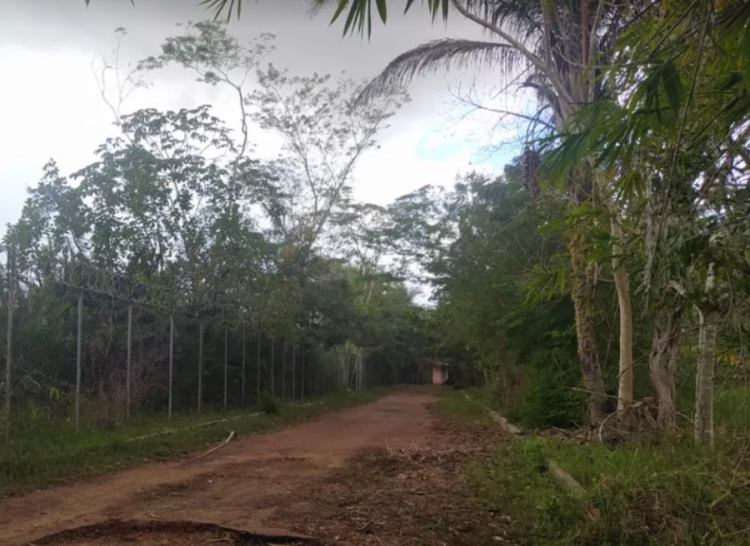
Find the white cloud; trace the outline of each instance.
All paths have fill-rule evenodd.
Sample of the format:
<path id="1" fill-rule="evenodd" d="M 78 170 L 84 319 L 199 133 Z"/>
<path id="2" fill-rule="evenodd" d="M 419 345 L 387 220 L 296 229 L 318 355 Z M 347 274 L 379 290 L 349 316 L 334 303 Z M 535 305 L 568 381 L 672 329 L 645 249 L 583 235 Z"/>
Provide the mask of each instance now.
<path id="1" fill-rule="evenodd" d="M 72 170 L 83 166 L 93 158 L 93 150 L 112 129 L 105 107 L 98 95 L 88 68 L 88 59 L 78 52 L 67 50 L 43 53 L 16 46 L 0 47 L 0 73 L 14 75 L 14 84 L 0 86 L 0 117 L 2 124 L 0 135 L 0 183 L 2 187 L 2 198 L 0 202 L 0 221 L 2 225 L 15 221 L 20 214 L 27 186 L 35 185 L 41 175 L 44 164 L 51 158 L 56 158 L 63 170 Z M 92 86 L 80 85 L 81 81 L 92 81 Z"/>
<path id="2" fill-rule="evenodd" d="M 115 132 L 111 113 L 100 97 L 90 66 L 95 47 L 106 52 L 112 45 L 111 29 L 119 22 L 130 29 L 123 46 L 132 46 L 131 57 L 137 60 L 153 50 L 165 35 L 177 33 L 170 13 L 178 13 L 173 3 L 171 9 L 145 6 L 135 11 L 123 8 L 110 12 L 102 6 L 79 14 L 71 4 L 53 17 L 50 10 L 39 21 L 56 40 L 36 38 L 36 13 L 17 0 L 10 13 L 17 19 L 0 22 L 5 37 L 0 43 L 0 71 L 14 77 L 0 88 L 0 189 L 0 225 L 15 221 L 20 214 L 27 186 L 36 184 L 48 159 L 55 158 L 66 175 L 93 161 L 95 148 Z M 413 100 L 394 116 L 391 128 L 380 135 L 380 149 L 368 151 L 355 170 L 354 194 L 357 199 L 384 204 L 425 184 L 451 185 L 458 174 L 472 170 L 493 171 L 492 160 L 473 165 L 471 160 L 487 159 L 476 151 L 498 138 L 483 132 L 494 115 L 486 112 L 472 118 L 473 122 L 456 124 L 456 116 L 445 118 L 448 83 L 475 77 L 471 71 L 461 71 L 447 79 L 443 75 L 418 80 L 411 88 Z M 278 33 L 278 50 L 273 62 L 297 72 L 346 70 L 357 76 L 373 75 L 396 54 L 423 41 L 447 35 L 442 25 L 429 26 L 418 10 L 375 30 L 372 42 L 340 38 L 340 29 L 329 27 L 325 17 L 311 21 L 280 14 L 261 2 L 257 19 L 232 27 L 246 37 L 262 29 Z M 236 104 L 228 92 L 196 83 L 189 73 L 175 69 L 154 76 L 154 87 L 139 92 L 126 103 L 125 112 L 147 106 L 166 110 L 212 103 L 215 114 L 236 129 L 238 125 Z M 251 138 L 256 142 L 255 153 L 264 158 L 275 157 L 281 141 L 253 128 Z M 450 28 L 472 37 L 477 30 L 459 21 Z M 73 23 L 78 19 L 85 32 L 77 32 Z M 306 35 L 308 46 L 299 48 Z M 193 18 L 203 11 L 192 10 Z"/>
<path id="3" fill-rule="evenodd" d="M 422 121 L 416 121 L 400 129 L 397 133 L 382 141 L 380 149 L 363 156 L 355 171 L 354 196 L 360 200 L 381 204 L 385 204 L 406 193 L 413 191 L 426 184 L 445 186 L 451 186 L 458 175 L 474 170 L 488 173 L 493 172 L 493 167 L 486 165 L 472 165 L 471 160 L 477 149 L 467 145 L 459 138 L 444 138 L 442 121 L 426 119 Z M 419 157 L 422 146 L 451 145 L 450 153 L 441 158 L 431 154 L 429 158 Z"/>

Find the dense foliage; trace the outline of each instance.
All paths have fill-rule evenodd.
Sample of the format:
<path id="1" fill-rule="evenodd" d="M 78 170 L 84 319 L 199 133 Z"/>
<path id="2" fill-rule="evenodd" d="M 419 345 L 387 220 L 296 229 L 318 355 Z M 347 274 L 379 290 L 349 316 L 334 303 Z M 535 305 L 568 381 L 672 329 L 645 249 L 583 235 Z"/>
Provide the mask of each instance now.
<path id="1" fill-rule="evenodd" d="M 242 125 L 251 120 L 279 133 L 287 144 L 284 159 L 269 173 L 247 161 L 245 141 L 233 165 L 210 174 L 230 188 L 244 180 L 248 201 L 264 210 L 273 228 L 263 238 L 284 260 L 273 282 L 293 282 L 296 302 L 321 300 L 307 294 L 311 272 L 322 273 L 326 258 L 313 252 L 325 229 L 344 228 L 331 250 L 348 259 L 360 282 L 348 285 L 357 294 L 346 323 L 374 326 L 368 308 L 379 285 L 399 275 L 431 283 L 436 307 L 422 323 L 418 346 L 433 336 L 431 352 L 452 363 L 458 374 L 500 378 L 503 401 L 536 424 L 581 422 L 580 406 L 579 394 L 587 394 L 587 420 L 600 425 L 614 409 L 626 429 L 631 409 L 646 408 L 660 428 L 675 426 L 687 400 L 694 405 L 692 420 L 696 443 L 713 442 L 714 377 L 731 381 L 743 373 L 748 263 L 747 248 L 748 114 L 748 5 L 740 0 L 704 3 L 650 2 L 447 0 L 425 3 L 428 17 L 461 17 L 481 27 L 491 38 L 481 41 L 453 39 L 430 42 L 398 56 L 367 87 L 347 86 L 359 100 L 342 103 L 340 92 L 315 93 L 327 78 L 296 79 L 272 67 L 258 72 L 259 88 L 247 94 L 231 71 L 255 66 L 268 46 L 265 37 L 245 49 L 228 37 L 222 27 L 204 23 L 166 42 L 161 55 L 143 61 L 144 71 L 175 63 L 190 69 L 209 85 L 228 85 L 239 92 Z M 393 90 L 417 75 L 470 62 L 487 67 L 503 86 L 534 90 L 539 108 L 534 116 L 518 113 L 532 124 L 526 150 L 501 178 L 491 181 L 471 175 L 450 190 L 426 187 L 381 210 L 348 202 L 344 182 L 357 156 L 368 148 L 377 129 L 404 97 Z M 385 23 L 389 13 L 387 0 L 320 0 L 319 6 L 331 5 L 347 31 L 371 34 L 373 12 Z M 354 110 L 367 128 L 350 142 L 344 128 Z M 243 2 L 209 2 L 219 14 L 239 16 Z M 371 257 L 391 255 L 391 272 L 372 267 Z M 334 166 L 321 175 L 327 150 L 338 149 Z M 686 371 L 695 374 L 695 387 L 685 385 Z M 517 402 L 514 397 L 508 385 L 520 385 Z M 552 396 L 552 385 L 570 387 Z M 213 215 L 227 223 L 232 213 Z M 370 331 L 346 337 L 364 340 Z M 222 132 L 211 133 L 219 147 Z M 101 248 L 97 260 L 113 251 Z M 407 0 L 402 7 L 418 9 Z"/>
<path id="2" fill-rule="evenodd" d="M 8 228 L 5 238 L 13 296 L 13 413 L 33 414 L 39 409 L 55 419 L 70 417 L 76 378 L 78 304 L 83 308 L 81 321 L 83 366 L 84 413 L 108 427 L 124 418 L 128 409 L 173 407 L 192 409 L 203 402 L 239 404 L 267 389 L 281 397 L 356 385 L 341 370 L 334 348 L 349 355 L 372 355 L 366 385 L 390 383 L 409 377 L 418 380 L 420 360 L 429 345 L 422 311 L 413 305 L 406 285 L 383 267 L 383 257 L 391 242 L 384 211 L 351 200 L 352 169 L 360 156 L 375 145 L 377 133 L 407 97 L 399 89 L 366 106 L 353 104 L 360 83 L 315 74 L 308 77 L 292 76 L 271 65 L 261 69 L 262 56 L 271 48 L 271 36 L 242 45 L 217 23 L 197 23 L 165 41 L 160 55 L 144 59 L 127 78 L 135 82 L 173 62 L 192 72 L 206 85 L 226 85 L 236 91 L 241 131 L 233 134 L 207 105 L 175 112 L 145 108 L 115 118 L 119 134 L 105 141 L 96 151 L 96 161 L 67 176 L 51 160 L 42 179 L 30 191 L 20 219 Z M 263 161 L 254 157 L 248 127 L 252 122 L 285 142 L 277 160 Z M 133 351 L 133 366 L 126 386 L 126 360 Z M 253 72 L 255 84 L 245 83 Z"/>

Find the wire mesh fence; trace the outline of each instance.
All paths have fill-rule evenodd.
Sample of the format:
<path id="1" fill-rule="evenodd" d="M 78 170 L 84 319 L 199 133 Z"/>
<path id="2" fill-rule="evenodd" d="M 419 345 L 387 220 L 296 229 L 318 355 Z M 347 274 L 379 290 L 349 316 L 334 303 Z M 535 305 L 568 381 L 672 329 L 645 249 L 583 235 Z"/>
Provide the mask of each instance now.
<path id="1" fill-rule="evenodd" d="M 6 443 L 20 435 L 43 433 L 46 426 L 51 430 L 70 429 L 71 434 L 87 429 L 107 429 L 159 415 L 169 420 L 175 415 L 239 409 L 256 404 L 262 391 L 287 401 L 296 401 L 343 389 L 362 389 L 375 383 L 376 373 L 369 379 L 365 352 L 351 348 L 324 349 L 290 336 L 276 336 L 251 320 L 243 305 L 224 306 L 223 311 L 202 316 L 173 304 L 156 288 L 98 272 L 71 280 L 71 274 L 50 275 L 31 289 L 27 281 L 15 275 L 12 255 L 4 260 L 3 295 L 0 316 L 4 351 L 1 357 L 3 373 L 0 386 L 4 399 L 0 419 Z"/>

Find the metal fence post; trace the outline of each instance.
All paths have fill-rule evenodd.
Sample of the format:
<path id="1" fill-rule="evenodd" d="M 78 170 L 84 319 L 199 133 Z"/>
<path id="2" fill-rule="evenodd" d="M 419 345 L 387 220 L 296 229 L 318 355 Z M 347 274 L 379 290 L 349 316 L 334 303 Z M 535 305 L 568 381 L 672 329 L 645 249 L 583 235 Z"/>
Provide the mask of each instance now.
<path id="1" fill-rule="evenodd" d="M 365 372 L 364 357 L 363 352 L 360 348 L 358 356 L 359 360 L 360 376 L 360 390 L 364 390 L 366 388 L 365 379 Z"/>
<path id="2" fill-rule="evenodd" d="M 256 378 L 256 399 L 259 398 L 261 390 L 261 357 L 262 337 L 262 333 L 259 325 L 258 324 L 257 341 L 257 355 Z"/>
<path id="3" fill-rule="evenodd" d="M 344 390 L 348 390 L 349 386 L 349 373 L 348 358 L 345 349 L 342 349 L 341 364 L 342 368 L 341 385 Z"/>
<path id="4" fill-rule="evenodd" d="M 271 364 L 270 368 L 271 372 L 271 380 L 270 384 L 271 388 L 271 395 L 275 397 L 275 362 L 274 364 L 275 356 L 275 339 L 273 335 L 271 337 Z"/>
<path id="5" fill-rule="evenodd" d="M 82 352 L 82 324 L 83 302 L 83 294 L 81 291 L 78 300 L 77 340 L 76 376 L 75 414 L 75 429 L 78 433 L 80 426 L 80 398 L 81 384 Z"/>
<path id="6" fill-rule="evenodd" d="M 227 387 L 228 365 L 228 326 L 225 321 L 224 359 L 224 373 L 223 396 L 223 406 L 226 411 L 227 408 Z"/>
<path id="7" fill-rule="evenodd" d="M 7 254 L 7 260 L 8 300 L 8 317 L 6 347 L 5 391 L 5 432 L 6 444 L 10 439 L 11 406 L 12 348 L 13 310 L 14 303 L 13 294 L 13 288 L 14 280 L 13 269 L 14 265 L 13 260 L 13 249 L 9 246 Z"/>
<path id="8" fill-rule="evenodd" d="M 127 343 L 127 351 L 126 374 L 126 421 L 130 421 L 131 391 L 131 355 L 132 333 L 132 304 L 128 306 Z"/>
<path id="9" fill-rule="evenodd" d="M 242 348 L 242 356 L 241 379 L 241 403 L 244 408 L 245 404 L 246 378 L 246 329 L 243 325 Z"/>
<path id="10" fill-rule="evenodd" d="M 300 363 L 299 377 L 300 391 L 299 396 L 302 401 L 305 397 L 305 348 L 303 344 L 302 349 L 302 359 Z"/>
<path id="11" fill-rule="evenodd" d="M 282 400 L 286 400 L 286 359 L 288 350 L 287 341 L 285 337 L 283 340 L 282 369 Z"/>
<path id="12" fill-rule="evenodd" d="M 292 394 L 291 398 L 294 402 L 296 395 L 296 341 L 292 347 Z"/>
<path id="13" fill-rule="evenodd" d="M 199 322 L 199 344 L 198 367 L 198 381 L 197 404 L 197 412 L 201 413 L 202 391 L 203 362 L 203 345 L 204 331 L 203 322 L 202 318 Z"/>
<path id="14" fill-rule="evenodd" d="M 363 390 L 365 387 L 365 382 L 364 371 L 365 373 L 364 364 L 363 353 L 361 349 L 358 349 L 358 354 L 357 359 L 358 357 L 359 375 L 359 390 Z"/>
<path id="15" fill-rule="evenodd" d="M 174 338 L 174 320 L 173 315 L 170 315 L 170 330 L 169 353 L 168 387 L 168 419 L 171 420 L 172 414 L 173 390 L 173 360 Z"/>

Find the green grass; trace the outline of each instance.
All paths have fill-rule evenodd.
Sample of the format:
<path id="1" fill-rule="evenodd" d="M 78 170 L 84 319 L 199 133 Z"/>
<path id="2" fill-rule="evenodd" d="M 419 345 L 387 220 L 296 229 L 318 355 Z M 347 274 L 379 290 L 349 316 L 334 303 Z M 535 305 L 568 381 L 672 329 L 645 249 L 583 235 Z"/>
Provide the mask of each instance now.
<path id="1" fill-rule="evenodd" d="M 238 436 L 265 433 L 314 418 L 324 413 L 376 400 L 386 393 L 385 388 L 366 391 L 334 393 L 302 404 L 281 403 L 278 415 L 262 415 L 238 418 L 258 411 L 251 408 L 240 411 L 223 412 L 211 411 L 199 415 L 175 415 L 169 423 L 164 416 L 143 416 L 133 423 L 106 431 L 89 429 L 76 434 L 70 423 L 38 423 L 37 428 L 27 423 L 20 433 L 15 434 L 10 444 L 0 448 L 0 496 L 14 495 L 27 490 L 137 465 L 153 460 L 161 460 L 178 457 L 209 447 L 227 437 L 233 429 Z M 227 417 L 239 417 L 205 426 L 195 425 Z M 172 431 L 168 434 L 156 434 Z"/>
<path id="2" fill-rule="evenodd" d="M 467 473 L 478 495 L 488 503 L 505 511 L 514 523 L 516 532 L 530 543 L 571 545 L 721 544 L 748 544 L 747 523 L 750 519 L 750 496 L 743 487 L 745 471 L 731 472 L 738 460 L 733 449 L 719 449 L 713 455 L 682 443 L 666 446 L 630 445 L 613 448 L 597 443 L 582 443 L 566 440 L 529 439 L 500 444 L 491 461 L 473 464 Z M 565 491 L 551 478 L 546 469 L 548 459 L 553 459 L 585 487 L 585 494 L 577 496 Z M 599 514 L 593 521 L 585 515 L 592 509 Z"/>
<path id="3" fill-rule="evenodd" d="M 737 545 L 750 543 L 750 456 L 747 439 L 736 440 L 730 433 L 719 436 L 715 450 L 697 449 L 692 446 L 689 430 L 684 436 L 662 444 L 633 443 L 612 447 L 595 442 L 534 437 L 498 441 L 492 457 L 474 461 L 467 466 L 465 475 L 470 488 L 488 507 L 510 517 L 515 536 L 521 543 L 566 546 L 593 545 Z M 476 405 L 452 393 L 447 393 L 438 406 L 440 415 L 469 420 L 482 419 L 476 415 Z M 547 463 L 552 458 L 586 488 L 584 494 L 576 495 L 563 489 L 547 472 Z M 725 402 L 737 415 L 736 406 L 730 399 L 717 399 L 717 415 Z"/>
<path id="4" fill-rule="evenodd" d="M 486 392 L 482 389 L 456 389 L 445 386 L 441 392 L 441 397 L 435 405 L 434 410 L 437 415 L 446 418 L 456 418 L 475 422 L 487 420 L 487 412 L 482 406 L 486 401 Z M 470 396 L 471 401 L 465 397 Z"/>
<path id="5" fill-rule="evenodd" d="M 718 387 L 715 396 L 715 402 L 714 407 L 716 424 L 721 427 L 725 427 L 730 430 L 741 432 L 745 432 L 750 431 L 750 391 L 747 387 L 735 386 L 729 387 Z"/>

